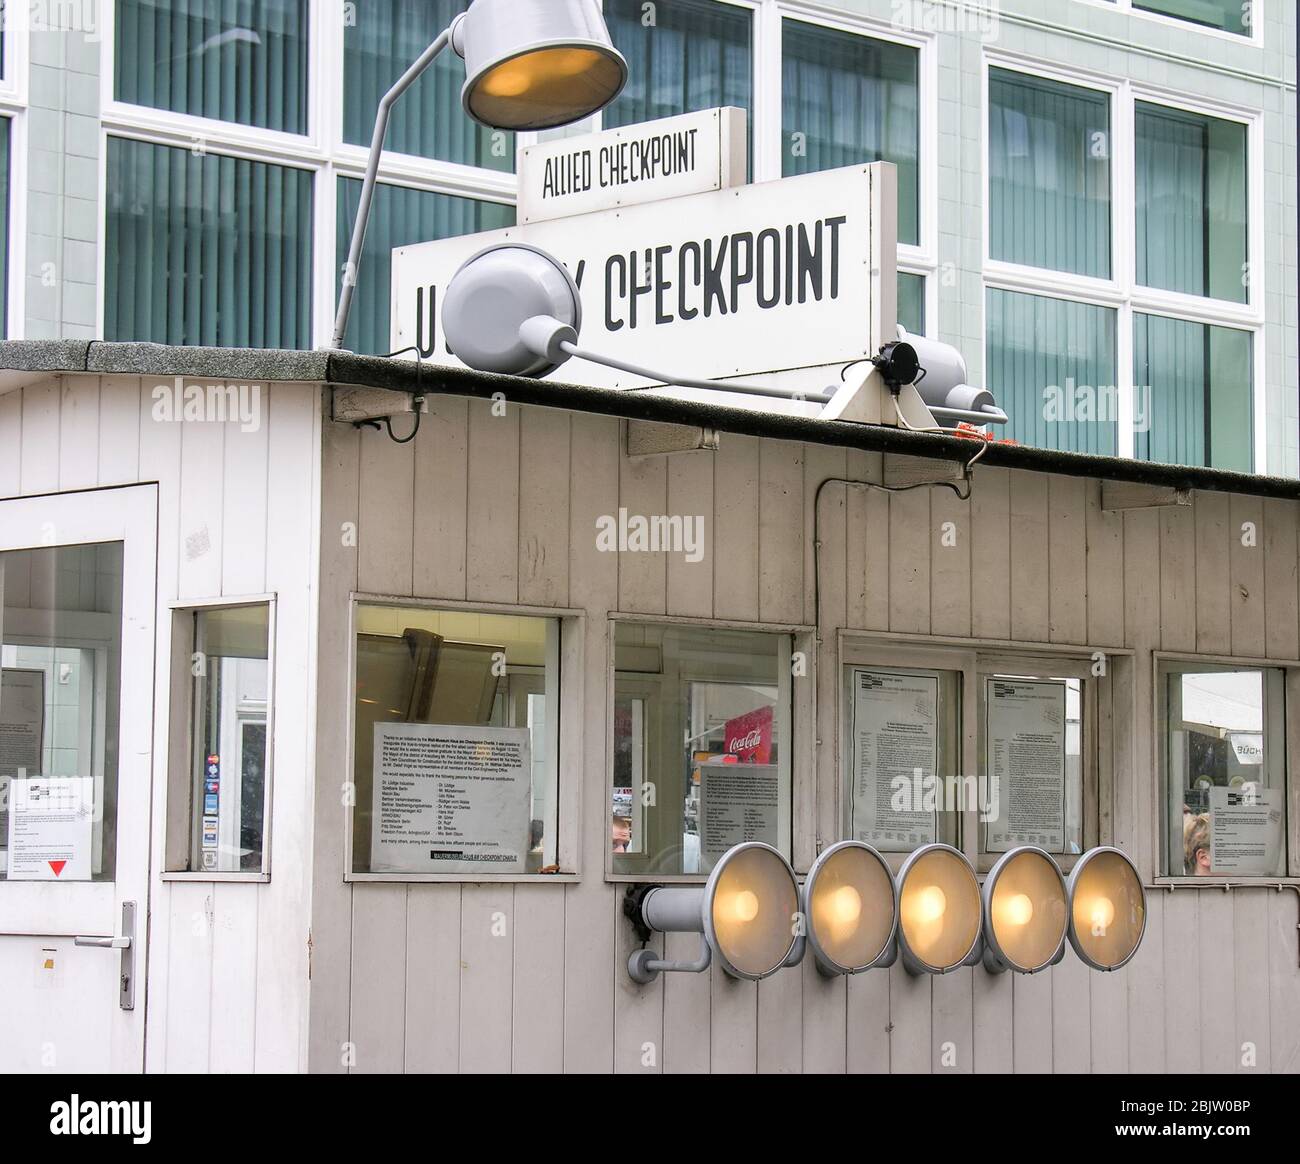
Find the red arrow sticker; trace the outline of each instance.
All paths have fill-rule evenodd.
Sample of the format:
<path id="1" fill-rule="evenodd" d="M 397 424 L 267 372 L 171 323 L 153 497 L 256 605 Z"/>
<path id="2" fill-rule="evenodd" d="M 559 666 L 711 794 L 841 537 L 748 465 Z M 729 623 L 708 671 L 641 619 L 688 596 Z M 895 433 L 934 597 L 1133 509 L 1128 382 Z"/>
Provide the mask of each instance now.
<path id="1" fill-rule="evenodd" d="M 54 860 L 48 862 L 56 877 L 60 875 L 67 862 L 66 860 L 52 861 Z"/>

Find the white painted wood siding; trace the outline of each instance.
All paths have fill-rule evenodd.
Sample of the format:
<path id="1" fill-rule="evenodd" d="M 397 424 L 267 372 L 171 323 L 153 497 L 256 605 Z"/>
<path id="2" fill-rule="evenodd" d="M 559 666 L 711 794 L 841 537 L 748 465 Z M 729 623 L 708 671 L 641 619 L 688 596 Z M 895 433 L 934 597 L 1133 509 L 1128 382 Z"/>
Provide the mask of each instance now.
<path id="1" fill-rule="evenodd" d="M 825 477 L 881 478 L 880 455 L 724 435 L 720 451 L 629 461 L 615 419 L 512 406 L 500 419 L 486 402 L 434 397 L 417 441 L 398 447 L 380 433 L 327 424 L 324 431 L 320 658 L 345 659 L 350 593 L 576 608 L 587 612 L 584 657 L 582 723 L 564 728 L 581 745 L 561 762 L 565 779 L 582 779 L 582 880 L 572 884 L 345 884 L 341 787 L 347 776 L 347 680 L 336 665 L 320 668 L 310 1063 L 313 1070 L 506 1071 L 939 1071 L 945 1043 L 954 1044 L 958 1071 L 1189 1071 L 1238 1068 L 1244 1041 L 1257 1044 L 1259 1070 L 1300 1071 L 1300 991 L 1296 894 L 1269 889 L 1151 892 L 1146 942 L 1133 964 L 1112 976 L 1086 972 L 1071 951 L 1053 972 L 993 978 L 979 968 L 912 980 L 900 968 L 825 982 L 809 960 L 758 984 L 728 980 L 719 970 L 635 987 L 624 970 L 632 934 L 621 914 L 623 885 L 607 884 L 607 615 L 612 611 L 800 624 L 813 622 L 811 503 Z M 1135 665 L 1111 696 L 1132 705 L 1132 739 L 1101 709 L 1101 733 L 1114 752 L 1118 787 L 1102 814 L 1149 875 L 1156 778 L 1151 770 L 1152 650 L 1190 650 L 1295 660 L 1300 651 L 1297 590 L 1297 504 L 1199 493 L 1192 508 L 1103 512 L 1099 482 L 984 467 L 969 503 L 941 490 L 893 495 L 830 484 L 821 502 L 823 643 L 819 671 L 815 820 L 796 821 L 795 853 L 810 851 L 812 829 L 834 840 L 836 628 L 1134 649 Z M 710 553 L 694 566 L 676 555 L 597 553 L 594 521 L 623 507 L 633 513 L 705 515 Z M 1246 519 L 1259 523 L 1260 549 L 1244 550 L 1235 532 Z M 939 529 L 955 522 L 958 548 L 939 548 Z M 356 522 L 358 549 L 344 547 L 341 529 Z M 507 939 L 490 936 L 496 913 L 507 919 Z M 690 940 L 668 937 L 669 952 L 684 953 Z"/>
<path id="2" fill-rule="evenodd" d="M 153 388 L 172 381 L 71 374 L 0 395 L 0 498 L 149 482 L 159 483 L 158 593 L 151 910 L 147 998 L 146 1069 L 150 1071 L 297 1071 L 306 1067 L 306 1045 L 313 740 L 312 693 L 316 637 L 314 601 L 321 388 L 316 384 L 261 385 L 259 427 L 246 433 L 237 422 L 168 423 L 153 420 Z M 160 879 L 167 723 L 166 706 L 171 603 L 264 594 L 279 595 L 270 883 L 173 882 Z"/>

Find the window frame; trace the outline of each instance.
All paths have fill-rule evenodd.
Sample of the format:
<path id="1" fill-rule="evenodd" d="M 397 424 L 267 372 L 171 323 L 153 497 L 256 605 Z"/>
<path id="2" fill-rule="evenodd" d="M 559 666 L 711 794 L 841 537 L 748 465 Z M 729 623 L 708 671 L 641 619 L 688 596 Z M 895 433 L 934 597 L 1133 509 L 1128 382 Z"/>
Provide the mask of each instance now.
<path id="1" fill-rule="evenodd" d="M 1268 461 L 1267 418 L 1267 288 L 1264 146 L 1264 111 L 1082 68 L 1066 68 L 986 45 L 982 49 L 981 84 L 982 294 L 979 309 L 986 358 L 988 339 L 988 300 L 990 290 L 1071 300 L 1111 309 L 1116 312 L 1116 456 L 1134 459 L 1136 443 L 1135 315 L 1153 315 L 1247 332 L 1252 336 L 1251 472 L 1262 472 Z M 1058 82 L 1108 94 L 1111 113 L 1111 279 L 1105 280 L 992 259 L 991 253 L 990 74 L 995 69 Z M 1140 102 L 1245 125 L 1247 133 L 1247 303 L 1238 303 L 1144 287 L 1137 283 L 1136 244 L 1136 107 Z"/>
<path id="2" fill-rule="evenodd" d="M 355 802 L 342 805 L 343 883 L 562 884 L 582 881 L 582 786 L 585 779 L 584 766 L 583 677 L 585 669 L 586 612 L 578 609 L 388 595 L 352 591 L 348 599 L 346 669 L 345 788 L 355 789 L 357 648 L 358 608 L 364 606 L 410 608 L 551 620 L 557 624 L 559 641 L 557 667 L 558 717 L 547 716 L 548 748 L 553 755 L 556 774 L 556 860 L 560 873 L 464 873 L 360 872 L 353 870 Z"/>
<path id="3" fill-rule="evenodd" d="M 1016 674 L 1045 678 L 1079 677 L 1083 685 L 1081 758 L 1082 828 L 1081 849 L 1118 843 L 1114 814 L 1115 791 L 1122 777 L 1121 740 L 1131 738 L 1136 708 L 1121 702 L 1123 692 L 1131 687 L 1135 653 L 1131 648 L 926 636 L 842 629 L 838 635 L 834 777 L 834 817 L 842 836 L 849 836 L 848 791 L 852 777 L 851 750 L 846 750 L 848 732 L 846 678 L 849 667 L 872 666 L 958 671 L 961 676 L 962 706 L 958 735 L 963 749 L 957 766 L 959 777 L 974 776 L 983 797 L 984 716 L 982 686 L 987 675 Z M 961 811 L 956 841 L 952 841 L 982 877 L 1003 854 L 984 851 L 984 826 L 977 806 Z M 1082 854 L 1054 854 L 1058 866 L 1067 875 Z M 896 875 L 909 853 L 881 853 Z M 1105 674 L 1092 675 L 1096 655 L 1104 655 Z"/>
<path id="4" fill-rule="evenodd" d="M 165 764 L 160 880 L 167 882 L 234 883 L 270 883 L 272 871 L 273 811 L 275 772 L 277 601 L 277 593 L 184 600 L 168 604 L 168 670 L 165 745 L 161 750 Z M 193 778 L 193 679 L 191 668 L 194 646 L 192 628 L 197 613 L 256 607 L 268 607 L 267 710 L 265 725 L 267 740 L 264 772 L 261 868 L 255 871 L 183 870 L 170 868 L 182 853 L 187 860 L 192 856 L 193 812 L 189 793 Z"/>
<path id="5" fill-rule="evenodd" d="M 1172 891 L 1177 888 L 1214 889 L 1224 891 L 1239 886 L 1280 888 L 1285 885 L 1300 886 L 1300 660 L 1153 650 L 1151 674 L 1152 742 L 1151 762 L 1155 777 L 1150 839 L 1154 876 L 1149 884 Z M 1287 817 L 1283 837 L 1287 849 L 1283 875 L 1237 877 L 1218 873 L 1203 877 L 1164 874 L 1167 786 L 1167 739 L 1166 664 L 1191 667 L 1210 666 L 1242 670 L 1283 671 L 1283 786 Z"/>
<path id="6" fill-rule="evenodd" d="M 617 624 L 622 623 L 703 630 L 731 631 L 788 636 L 791 658 L 802 655 L 808 667 L 800 682 L 792 676 L 780 678 L 788 686 L 790 737 L 789 743 L 790 852 L 786 854 L 797 873 L 807 873 L 818 852 L 816 843 L 817 745 L 815 728 L 817 712 L 816 645 L 814 628 L 803 625 L 609 611 L 606 626 L 605 697 L 602 705 L 604 746 L 601 752 L 602 767 L 601 798 L 603 827 L 601 834 L 603 879 L 607 883 L 699 886 L 706 882 L 709 874 L 670 874 L 649 870 L 630 873 L 615 872 L 608 834 L 609 801 L 614 769 L 614 734 L 611 728 L 615 711 Z"/>
<path id="7" fill-rule="evenodd" d="M 1250 34 L 1243 34 L 1217 28 L 1173 15 L 1150 11 L 1137 7 L 1132 0 L 1079 0 L 1079 2 L 1126 17 L 1147 20 L 1166 27 L 1187 30 L 1225 40 L 1233 44 L 1262 46 L 1263 38 L 1260 28 L 1262 21 L 1257 19 L 1252 21 Z M 1253 0 L 1256 10 L 1262 7 L 1263 0 Z"/>

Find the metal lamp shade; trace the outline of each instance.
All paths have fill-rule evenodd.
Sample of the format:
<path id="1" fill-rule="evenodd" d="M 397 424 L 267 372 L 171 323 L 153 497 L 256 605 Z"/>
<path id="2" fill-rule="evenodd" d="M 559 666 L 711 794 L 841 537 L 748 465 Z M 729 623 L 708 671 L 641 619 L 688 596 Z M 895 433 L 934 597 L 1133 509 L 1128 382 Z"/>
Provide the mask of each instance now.
<path id="1" fill-rule="evenodd" d="M 978 955 L 981 934 L 982 908 L 980 888 L 974 871 L 966 857 L 952 846 L 933 844 L 919 849 L 908 858 L 899 873 L 899 940 L 905 967 L 912 973 L 942 974 L 967 964 Z"/>
<path id="2" fill-rule="evenodd" d="M 809 939 L 819 968 L 831 974 L 854 974 L 880 964 L 890 956 L 896 931 L 898 911 L 897 892 L 889 867 L 873 847 L 859 841 L 845 841 L 832 846 L 819 855 L 804 885 L 804 904 Z"/>
<path id="3" fill-rule="evenodd" d="M 783 855 L 769 845 L 751 841 L 737 846 L 728 852 L 712 871 L 704 892 L 703 920 L 708 941 L 724 970 L 733 977 L 757 980 L 768 976 L 785 965 L 796 944 L 795 924 L 799 908 L 799 888 L 793 869 Z"/>
<path id="4" fill-rule="evenodd" d="M 602 109 L 617 97 L 627 80 L 628 64 L 613 45 L 596 0 L 474 0 L 456 34 L 456 48 L 465 59 L 467 78 L 461 95 L 467 115 L 486 126 L 511 130 L 540 130 L 576 122 Z"/>
<path id="5" fill-rule="evenodd" d="M 1068 884 L 1070 899 L 1070 941 L 1081 960 L 1094 969 L 1109 971 L 1122 967 L 1135 955 L 1144 935 L 1146 922 L 1145 893 L 1136 869 L 1126 855 L 1114 848 L 1100 847 L 1085 853 L 1072 870 Z"/>
<path id="6" fill-rule="evenodd" d="M 1047 852 L 1037 847 L 1026 846 L 1009 851 L 994 865 L 984 883 L 983 898 L 986 966 L 997 973 L 1009 969 L 1019 973 L 1035 973 L 1055 963 L 1063 952 L 1068 923 L 1068 899 L 1064 879 L 1057 864 Z"/>

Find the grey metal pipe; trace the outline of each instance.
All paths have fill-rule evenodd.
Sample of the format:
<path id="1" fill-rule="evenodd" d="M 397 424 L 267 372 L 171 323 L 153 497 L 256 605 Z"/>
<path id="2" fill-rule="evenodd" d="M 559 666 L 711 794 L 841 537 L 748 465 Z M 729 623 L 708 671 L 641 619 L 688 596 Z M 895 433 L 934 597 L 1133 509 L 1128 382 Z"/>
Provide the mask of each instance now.
<path id="1" fill-rule="evenodd" d="M 343 276 L 331 347 L 338 350 L 343 347 L 377 180 L 377 176 L 392 106 L 395 102 L 421 75 L 433 61 L 452 41 L 453 30 L 464 17 L 462 13 L 449 27 L 435 39 L 382 97 L 378 108 L 361 196 Z"/>

